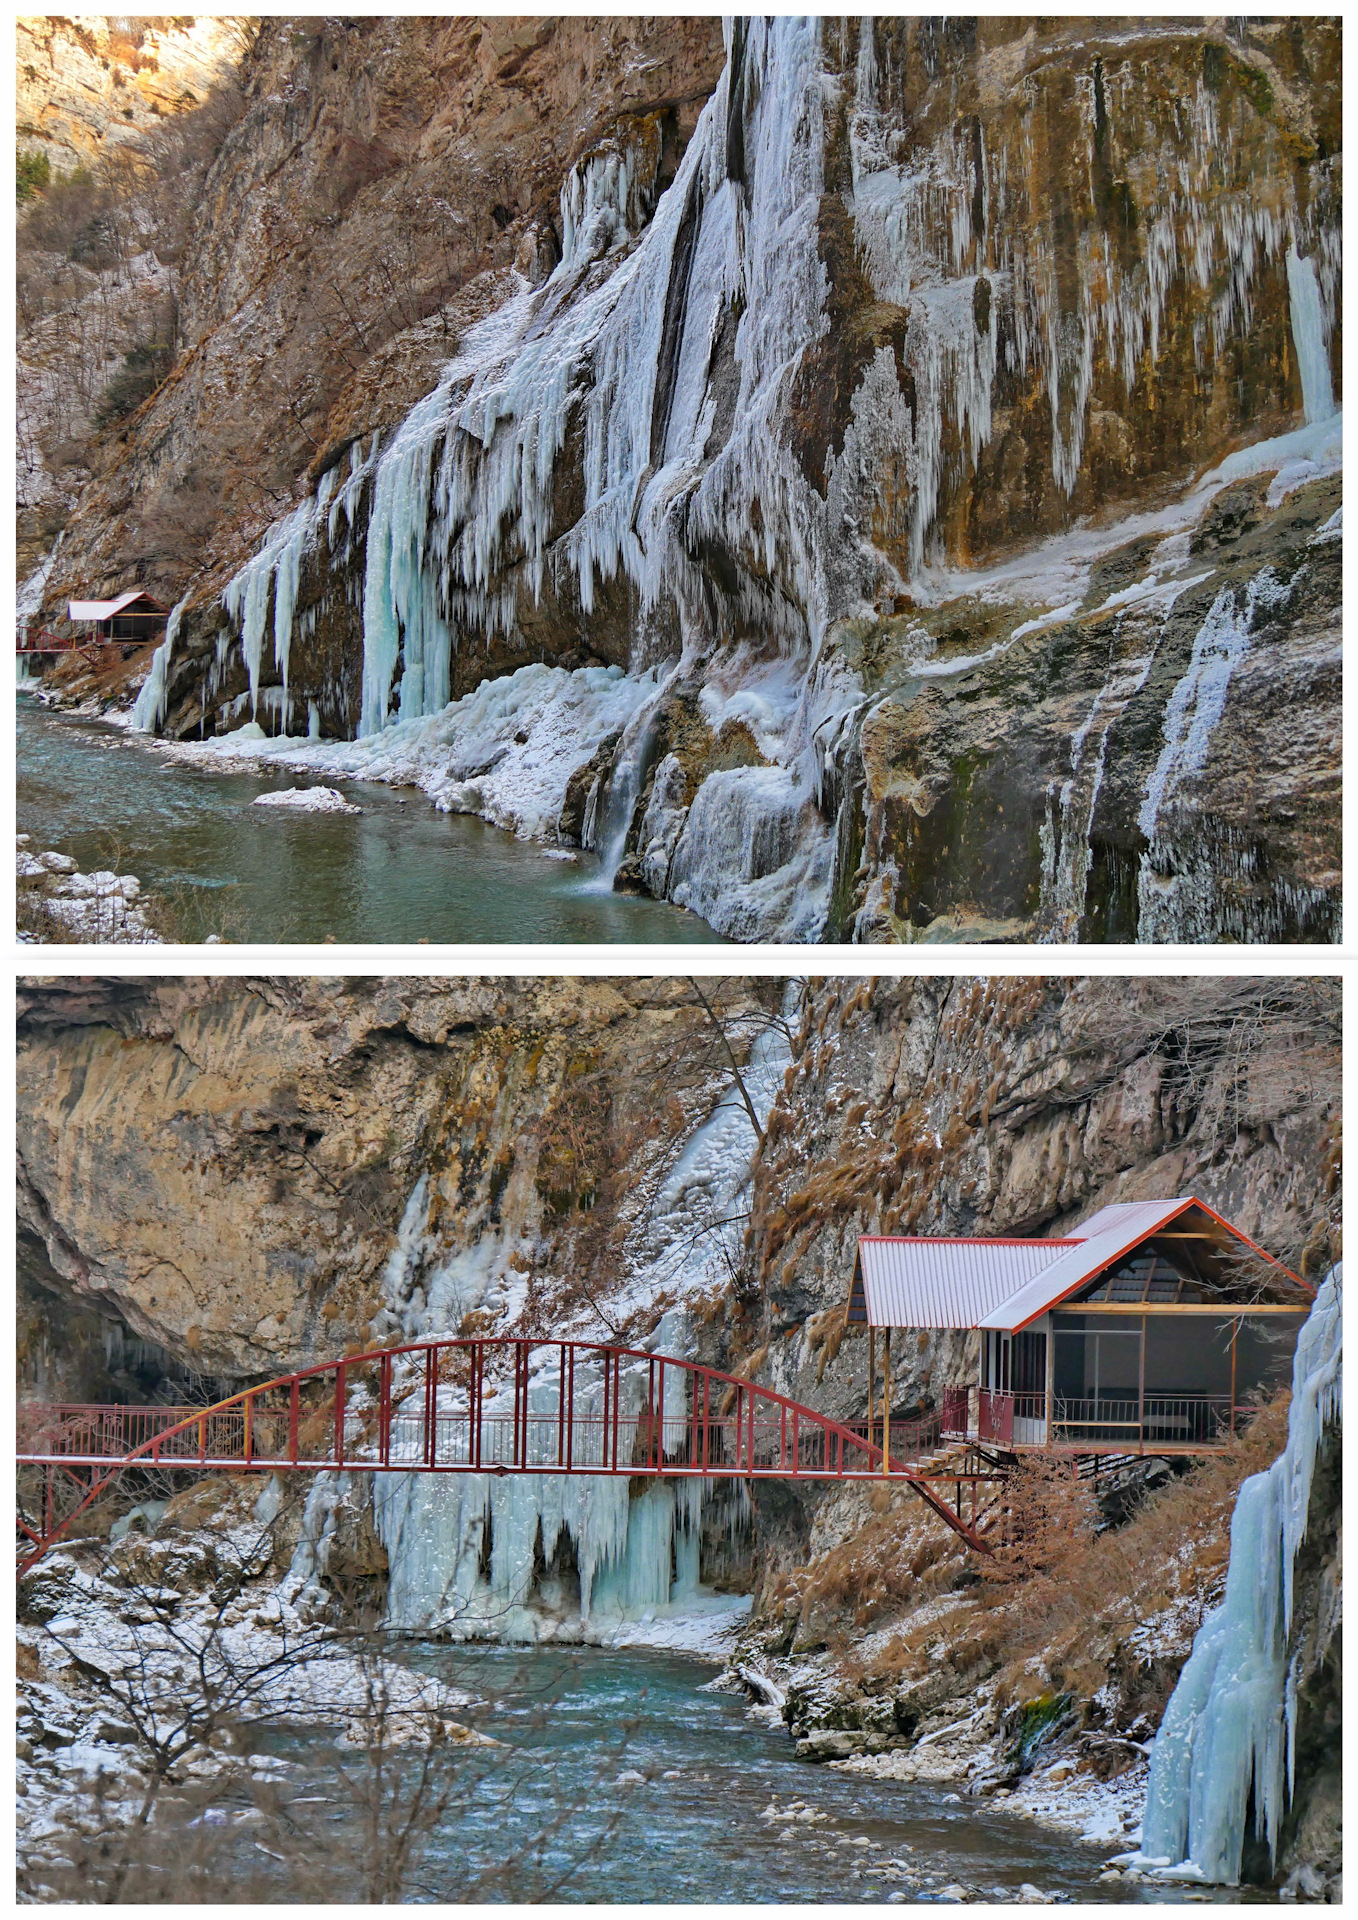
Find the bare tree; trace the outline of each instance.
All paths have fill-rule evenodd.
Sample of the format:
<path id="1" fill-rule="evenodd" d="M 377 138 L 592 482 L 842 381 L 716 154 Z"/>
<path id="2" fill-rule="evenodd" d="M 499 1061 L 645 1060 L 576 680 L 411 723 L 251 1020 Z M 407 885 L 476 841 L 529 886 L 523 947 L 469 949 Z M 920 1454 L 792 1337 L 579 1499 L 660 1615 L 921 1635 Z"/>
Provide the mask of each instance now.
<path id="1" fill-rule="evenodd" d="M 122 1741 L 130 1763 L 72 1795 L 58 1844 L 25 1848 L 20 1867 L 20 1897 L 115 1904 L 213 1899 L 313 1901 L 334 1898 L 384 1904 L 415 1899 L 552 1898 L 581 1863 L 609 1843 L 619 1812 L 580 1824 L 627 1747 L 631 1726 L 622 1719 L 600 1743 L 586 1784 L 558 1782 L 541 1749 L 566 1670 L 549 1664 L 518 1689 L 512 1737 L 488 1737 L 466 1722 L 492 1705 L 414 1668 L 420 1636 L 383 1630 L 367 1583 L 327 1570 L 325 1605 L 300 1615 L 281 1602 L 274 1583 L 301 1520 L 302 1494 L 293 1492 L 268 1521 L 240 1520 L 229 1488 L 216 1516 L 210 1511 L 225 1482 L 198 1481 L 178 1503 L 185 1526 L 164 1537 L 79 1542 L 67 1562 L 40 1564 L 21 1589 L 20 1618 L 38 1616 L 54 1670 L 69 1661 L 92 1708 L 96 1735 Z M 469 1846 L 439 1855 L 439 1840 L 496 1804 L 512 1807 L 528 1792 L 535 1810 L 531 1843 L 474 1860 Z"/>

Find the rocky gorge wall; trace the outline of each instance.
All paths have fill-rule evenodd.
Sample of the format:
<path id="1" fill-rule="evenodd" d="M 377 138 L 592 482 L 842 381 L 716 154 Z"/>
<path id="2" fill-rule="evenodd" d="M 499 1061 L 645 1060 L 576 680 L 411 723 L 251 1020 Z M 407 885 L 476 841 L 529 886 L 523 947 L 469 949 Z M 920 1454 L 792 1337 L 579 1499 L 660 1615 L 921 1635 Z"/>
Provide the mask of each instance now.
<path id="1" fill-rule="evenodd" d="M 740 939 L 1332 939 L 1337 931 L 1338 73 L 1334 22 L 738 22 L 722 49 L 710 23 L 611 24 L 609 43 L 566 47 L 559 22 L 474 41 L 482 76 L 453 111 L 464 144 L 533 119 L 534 170 L 483 217 L 491 160 L 437 180 L 464 218 L 455 266 L 434 273 L 416 216 L 395 221 L 426 311 L 407 325 L 376 282 L 370 235 L 452 166 L 445 95 L 472 58 L 471 24 L 407 21 L 376 64 L 373 23 L 322 46 L 267 23 L 249 75 L 250 103 L 213 173 L 186 306 L 188 350 L 70 526 L 50 596 L 79 571 L 115 580 L 134 497 L 206 457 L 223 507 L 157 666 L 141 723 L 175 735 L 359 736 L 356 747 L 291 760 L 423 786 L 436 804 L 600 851 L 615 882 L 672 898 Z M 271 414 L 288 509 L 265 536 L 197 424 L 230 368 L 256 418 Z M 357 112 L 383 163 L 325 222 L 348 266 L 311 258 L 319 175 Z M 297 295 L 303 261 L 349 316 L 325 330 Z M 430 69 L 390 127 L 403 61 Z M 532 774 L 549 790 L 526 820 L 511 791 Z M 590 84 L 568 109 L 558 79 L 578 57 Z M 335 344 L 369 317 L 382 345 Z"/>
<path id="2" fill-rule="evenodd" d="M 1330 981 L 950 979 L 703 983 L 708 1005 L 684 981 L 269 980 L 23 982 L 20 1001 L 19 1204 L 25 1272 L 20 1394 L 180 1400 L 360 1347 L 458 1330 L 616 1338 L 702 1359 L 851 1420 L 866 1406 L 866 1341 L 842 1322 L 858 1234 L 867 1231 L 1057 1234 L 1104 1203 L 1194 1192 L 1315 1281 L 1338 1251 L 1339 995 Z M 329 1579 L 383 1595 L 393 1625 L 524 1638 L 590 1635 L 657 1613 L 755 1603 L 737 1658 L 762 1673 L 805 1757 L 895 1778 L 952 1781 L 1106 1842 L 1137 1837 L 1146 1744 L 1224 1572 L 1230 1515 L 1241 1476 L 1267 1466 L 1284 1433 L 1273 1407 L 1230 1453 L 1097 1540 L 1045 1587 L 979 1587 L 957 1544 L 905 1489 L 753 1486 L 749 1505 L 685 1500 L 666 1486 L 627 1500 L 625 1483 L 393 1479 L 374 1506 L 360 1482 L 323 1475 L 286 1536 L 293 1602 L 333 1606 Z M 1295 1594 L 1300 1782 L 1281 1834 L 1278 1872 L 1308 1896 L 1331 1885 L 1336 1855 L 1337 1451 L 1321 1456 Z M 892 1410 L 909 1415 L 975 1368 L 971 1336 L 956 1333 L 895 1354 Z"/>
<path id="3" fill-rule="evenodd" d="M 200 1371 L 242 1383 L 329 1357 L 362 1340 L 458 1331 L 649 1333 L 668 1308 L 689 1308 L 693 1353 L 844 1417 L 863 1412 L 863 1342 L 838 1328 L 860 1232 L 1055 1233 L 1111 1201 L 1194 1191 L 1299 1271 L 1316 1274 L 1334 1257 L 1338 1157 L 1337 996 L 1330 982 L 935 979 L 723 982 L 715 1025 L 688 982 L 676 980 L 188 980 L 27 982 L 20 996 L 19 1199 L 22 1228 L 48 1291 Z M 938 1393 L 966 1359 L 961 1336 L 900 1362 L 901 1410 Z M 759 1142 L 732 1073 L 740 1060 L 764 1134 Z"/>
<path id="4" fill-rule="evenodd" d="M 313 1362 L 370 1333 L 413 1191 L 427 1183 L 419 1234 L 407 1230 L 405 1287 L 479 1248 L 493 1302 L 470 1305 L 480 1326 L 528 1332 L 562 1317 L 626 1329 L 684 1288 L 722 1295 L 722 1314 L 700 1333 L 703 1357 L 722 1365 L 761 1352 L 761 1378 L 838 1416 L 853 1412 L 854 1338 L 826 1356 L 820 1330 L 846 1298 L 860 1232 L 1054 1233 L 1110 1201 L 1194 1191 L 1303 1273 L 1329 1264 L 1338 1149 L 1337 1002 L 1330 982 L 832 979 L 807 984 L 784 1017 L 781 982 L 726 981 L 717 1029 L 685 981 L 184 980 L 28 982 L 20 998 L 20 1202 L 25 1230 L 47 1249 L 48 1283 L 206 1371 L 242 1381 Z M 711 1197 L 715 1163 L 752 1183 L 733 1273 L 723 1262 L 667 1265 L 640 1237 L 677 1232 L 677 1188 L 657 1213 L 656 1191 L 677 1174 Z M 728 1038 L 766 1114 L 761 1145 L 733 1090 Z M 422 1330 L 455 1331 L 457 1292 L 445 1274 L 442 1317 L 425 1287 Z M 908 1396 L 937 1387 L 924 1364 L 899 1387 Z"/>

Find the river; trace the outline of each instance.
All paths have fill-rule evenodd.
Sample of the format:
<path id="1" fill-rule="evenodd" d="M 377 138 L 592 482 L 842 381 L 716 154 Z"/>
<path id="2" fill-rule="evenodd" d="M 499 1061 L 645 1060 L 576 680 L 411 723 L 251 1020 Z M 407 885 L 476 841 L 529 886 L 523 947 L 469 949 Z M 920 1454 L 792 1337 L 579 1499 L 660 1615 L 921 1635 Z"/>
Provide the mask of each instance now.
<path id="1" fill-rule="evenodd" d="M 1180 1902 L 1185 1889 L 1098 1882 L 1108 1848 L 1091 1847 L 936 1786 L 870 1780 L 797 1761 L 788 1736 L 751 1715 L 742 1698 L 702 1690 L 714 1668 L 690 1657 L 641 1649 L 460 1647 L 409 1648 L 404 1656 L 484 1703 L 465 1712 L 469 1723 L 505 1744 L 497 1749 L 459 1750 L 456 1789 L 403 1897 L 408 1901 L 764 1903 L 878 1902 L 895 1892 L 912 1902 L 940 1899 L 1013 1900 L 1025 1884 L 1072 1902 Z M 351 1755 L 332 1754 L 321 1735 L 292 1733 L 271 1744 L 294 1767 L 280 1796 L 309 1836 L 326 1836 L 327 1898 L 345 1901 L 363 1897 L 354 1863 L 363 1768 Z M 803 1800 L 826 1817 L 785 1823 L 761 1817 L 774 1800 Z M 1192 1898 L 1239 1901 L 1240 1892 L 1195 1888 Z M 406 1791 L 419 1762 L 404 1759 Z M 282 1883 L 258 1897 L 289 1898 Z M 351 1786 L 339 1784 L 338 1760 Z"/>
<path id="2" fill-rule="evenodd" d="M 258 794 L 312 782 L 289 772 L 224 772 L 178 763 L 121 728 L 52 711 L 20 689 L 17 733 L 18 829 L 31 835 L 34 849 L 69 853 L 85 871 L 107 868 L 134 875 L 168 900 L 180 937 L 197 942 L 213 932 L 232 942 L 336 943 L 675 943 L 718 942 L 721 938 L 698 916 L 666 903 L 616 893 L 599 884 L 594 855 L 563 859 L 473 817 L 441 814 L 419 793 L 348 780 L 341 790 L 363 810 L 359 815 L 301 813 L 251 805 Z"/>

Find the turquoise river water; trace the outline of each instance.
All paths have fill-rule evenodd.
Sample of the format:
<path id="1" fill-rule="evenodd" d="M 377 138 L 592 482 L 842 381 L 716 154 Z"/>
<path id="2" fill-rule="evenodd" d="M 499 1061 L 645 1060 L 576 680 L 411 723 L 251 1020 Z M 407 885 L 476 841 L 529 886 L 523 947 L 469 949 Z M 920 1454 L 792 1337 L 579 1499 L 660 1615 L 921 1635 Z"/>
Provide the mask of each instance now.
<path id="1" fill-rule="evenodd" d="M 346 942 L 693 943 L 720 939 L 699 917 L 669 904 L 614 893 L 599 884 L 593 855 L 564 860 L 472 817 L 440 814 L 414 789 L 403 796 L 384 786 L 345 780 L 340 788 L 361 814 L 326 815 L 252 806 L 257 794 L 317 782 L 284 771 L 224 772 L 177 763 L 118 727 L 53 712 L 21 690 L 18 695 L 18 829 L 31 835 L 34 848 L 71 854 L 85 871 L 106 868 L 133 875 L 167 899 L 179 937 L 194 942 L 216 932 L 227 940 L 276 943 Z"/>
<path id="2" fill-rule="evenodd" d="M 410 1648 L 404 1657 L 478 1698 L 466 1721 L 503 1744 L 493 1749 L 461 1749 L 455 1790 L 402 1898 L 407 1901 L 472 1902 L 878 1903 L 893 1895 L 910 1902 L 1013 1902 L 1025 1884 L 1072 1903 L 1183 1900 L 1184 1889 L 1099 1883 L 1108 1849 L 1080 1844 L 979 1801 L 947 1797 L 940 1787 L 867 1779 L 798 1761 L 786 1731 L 762 1724 L 739 1697 L 702 1690 L 714 1668 L 689 1657 L 647 1650 L 467 1648 Z M 274 1752 L 294 1765 L 282 1794 L 310 1830 L 334 1833 L 331 1899 L 362 1898 L 347 1841 L 353 1830 L 353 1785 L 343 1786 L 320 1735 L 291 1734 L 276 1742 Z M 826 1818 L 785 1824 L 761 1817 L 773 1800 L 803 1800 Z M 1191 1897 L 1238 1900 L 1241 1895 L 1201 1890 Z M 353 1782 L 353 1755 L 342 1761 Z"/>

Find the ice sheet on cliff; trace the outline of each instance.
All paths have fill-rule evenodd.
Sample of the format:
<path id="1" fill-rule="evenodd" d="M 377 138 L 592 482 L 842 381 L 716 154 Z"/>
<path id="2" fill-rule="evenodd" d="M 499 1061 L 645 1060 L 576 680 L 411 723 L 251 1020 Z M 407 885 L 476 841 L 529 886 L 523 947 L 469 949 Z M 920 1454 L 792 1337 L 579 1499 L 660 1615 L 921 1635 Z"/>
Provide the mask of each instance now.
<path id="1" fill-rule="evenodd" d="M 503 1640 L 587 1639 L 711 1650 L 721 1643 L 723 1621 L 747 1608 L 743 1598 L 714 1595 L 700 1584 L 700 1539 L 715 1507 L 728 1529 L 744 1524 L 744 1494 L 717 1482 L 681 1477 L 635 1488 L 622 1475 L 374 1475 L 374 1522 L 389 1558 L 388 1624 Z M 608 1305 L 620 1317 L 661 1296 L 674 1301 L 639 1347 L 683 1356 L 693 1352 L 694 1327 L 684 1302 L 720 1283 L 741 1237 L 742 1205 L 757 1142 L 748 1114 L 733 1083 L 726 1086 L 657 1186 L 653 1202 L 624 1245 L 627 1285 Z M 473 1244 L 441 1248 L 430 1226 L 430 1180 L 422 1174 L 408 1198 L 382 1282 L 385 1301 L 374 1330 L 410 1340 L 449 1332 L 472 1310 L 493 1313 L 510 1327 L 523 1303 L 523 1282 L 510 1257 L 518 1249 L 512 1232 L 485 1233 Z M 311 1494 L 291 1577 L 301 1593 L 323 1573 L 346 1477 L 322 1474 Z M 771 1022 L 755 1040 L 743 1078 L 761 1126 L 775 1100 L 790 1053 L 786 1025 L 796 990 L 790 988 L 783 1021 Z M 535 1411 L 555 1415 L 561 1386 L 554 1366 L 546 1364 L 531 1377 L 530 1402 Z M 644 1366 L 632 1366 L 622 1374 L 623 1409 L 639 1414 L 646 1389 Z M 602 1384 L 582 1374 L 575 1385 L 576 1405 L 602 1404 Z M 665 1381 L 668 1412 L 681 1412 L 685 1383 L 674 1370 Z M 440 1406 L 462 1410 L 457 1388 L 440 1387 Z"/>
<path id="2" fill-rule="evenodd" d="M 1321 1439 L 1340 1417 L 1342 1393 L 1342 1278 L 1337 1267 L 1320 1290 L 1296 1347 L 1286 1449 L 1268 1470 L 1247 1480 L 1240 1489 L 1231 1526 L 1231 1552 L 1224 1600 L 1204 1622 L 1164 1716 L 1152 1755 L 1141 1850 L 1129 1863 L 1174 1878 L 1238 1885 L 1252 1793 L 1257 1830 L 1274 1852 L 1292 1783 L 1296 1728 L 1296 1703 L 1289 1668 L 1288 1637 L 1292 1621 L 1294 1566 L 1306 1531 L 1313 1474 Z"/>
<path id="3" fill-rule="evenodd" d="M 589 155 L 561 187 L 562 260 L 542 287 L 519 280 L 506 304 L 466 332 L 435 390 L 415 405 L 384 447 L 353 454 L 342 505 L 329 474 L 316 497 L 278 523 L 226 592 L 257 708 L 261 651 L 272 630 L 285 731 L 299 564 L 309 539 L 334 545 L 343 518 L 347 560 L 364 501 L 362 740 L 438 718 L 440 735 L 406 736 L 368 763 L 372 777 L 395 778 L 402 763 L 436 800 L 532 835 L 551 835 L 565 778 L 617 727 L 621 693 L 582 688 L 556 706 L 550 781 L 488 723 L 479 692 L 448 706 L 455 654 L 515 634 L 550 596 L 588 642 L 611 589 L 630 595 L 626 780 L 617 782 L 605 850 L 610 878 L 646 787 L 648 728 L 670 675 L 704 680 L 735 629 L 791 670 L 798 696 L 775 737 L 758 741 L 766 765 L 708 768 L 695 796 L 672 787 L 638 853 L 644 880 L 739 939 L 817 940 L 826 926 L 843 794 L 825 764 L 854 733 L 839 724 L 864 698 L 854 673 L 826 669 L 835 622 L 872 618 L 906 590 L 917 604 L 975 592 L 1057 606 L 1083 590 L 1090 557 L 1144 530 L 1187 526 L 1216 488 L 1276 460 L 1275 493 L 1338 459 L 1340 434 L 1327 363 L 1337 299 L 1338 246 L 1312 207 L 1250 192 L 1222 161 L 1232 142 L 1209 89 L 1183 105 L 1176 164 L 1137 180 L 1142 244 L 1121 256 L 1096 225 L 1079 236 L 1066 289 L 1050 233 L 1024 214 L 1030 133 L 958 119 L 956 131 L 902 162 L 878 32 L 865 22 L 854 67 L 835 73 L 819 21 L 780 17 L 728 27 L 728 71 L 703 110 L 672 182 L 653 204 L 633 149 Z M 1198 365 L 1249 328 L 1261 275 L 1285 276 L 1307 426 L 1269 445 L 1238 450 L 1171 508 L 1076 533 L 978 573 L 944 564 L 939 522 L 995 437 L 1002 380 L 1031 377 L 1049 415 L 1051 475 L 1068 498 L 1082 473 L 1104 371 L 1130 395 L 1166 352 L 1176 289 L 1203 299 L 1194 334 Z M 900 347 L 879 346 L 855 372 L 842 433 L 815 485 L 793 449 L 798 382 L 831 329 L 822 227 L 831 118 L 846 112 L 849 178 L 840 191 L 872 293 L 903 315 Z M 561 466 L 579 466 L 563 516 Z M 732 579 L 714 596 L 713 559 Z"/>

